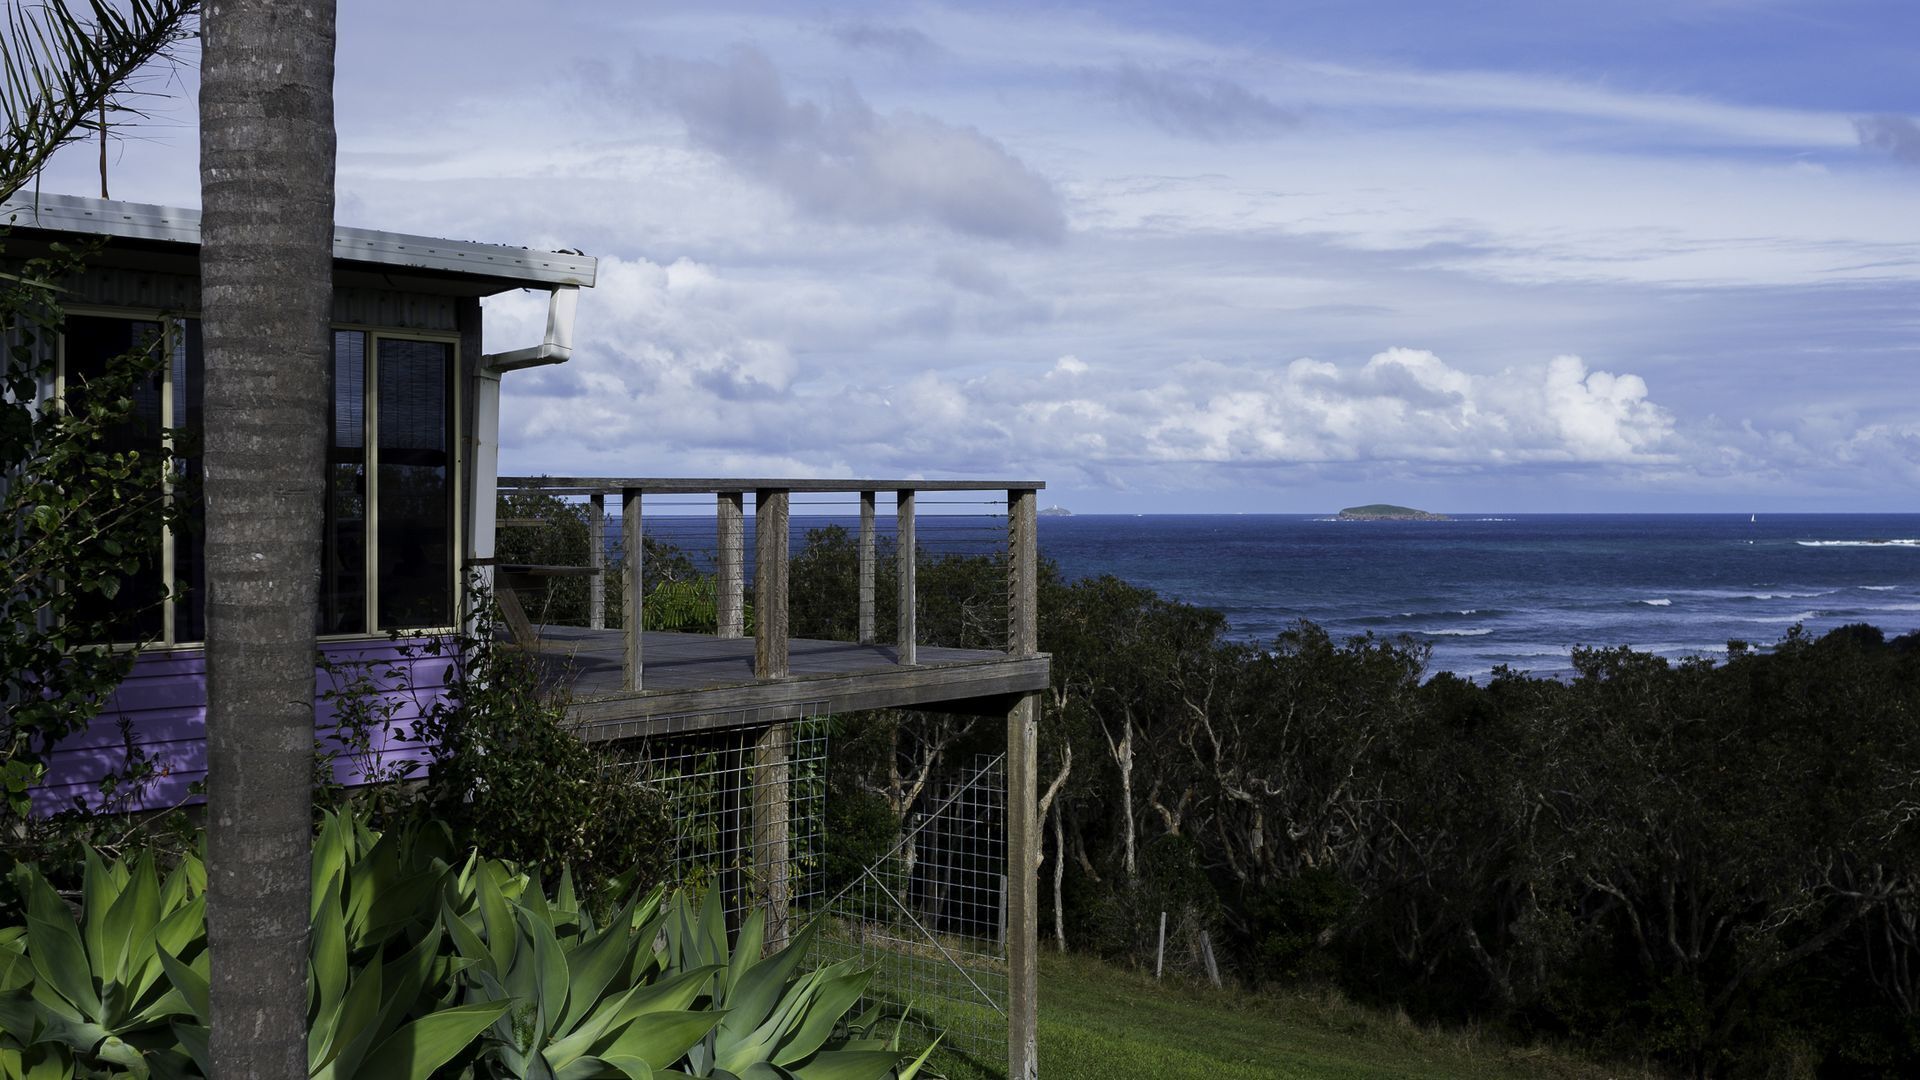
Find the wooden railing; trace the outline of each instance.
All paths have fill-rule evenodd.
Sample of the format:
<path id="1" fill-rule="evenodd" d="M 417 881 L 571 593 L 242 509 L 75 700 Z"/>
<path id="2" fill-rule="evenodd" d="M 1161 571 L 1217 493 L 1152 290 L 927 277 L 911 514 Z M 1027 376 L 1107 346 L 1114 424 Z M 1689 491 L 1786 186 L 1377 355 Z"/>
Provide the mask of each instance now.
<path id="1" fill-rule="evenodd" d="M 917 495 L 932 492 L 1004 492 L 1006 503 L 1008 591 L 1006 651 L 1013 656 L 1037 653 L 1037 492 L 1045 486 L 1039 481 L 501 477 L 501 493 L 528 492 L 588 499 L 590 627 L 605 629 L 607 568 L 604 530 L 607 496 L 617 496 L 621 510 L 624 685 L 631 692 L 644 687 L 643 501 L 647 495 L 715 495 L 715 571 L 717 636 L 724 638 L 744 637 L 745 588 L 744 545 L 745 498 L 750 491 L 754 499 L 754 675 L 761 681 L 786 678 L 789 671 L 789 514 L 794 493 L 857 495 L 859 502 L 857 639 L 862 644 L 877 645 L 877 499 L 891 493 L 896 507 L 897 591 L 896 663 L 918 665 L 916 522 Z"/>

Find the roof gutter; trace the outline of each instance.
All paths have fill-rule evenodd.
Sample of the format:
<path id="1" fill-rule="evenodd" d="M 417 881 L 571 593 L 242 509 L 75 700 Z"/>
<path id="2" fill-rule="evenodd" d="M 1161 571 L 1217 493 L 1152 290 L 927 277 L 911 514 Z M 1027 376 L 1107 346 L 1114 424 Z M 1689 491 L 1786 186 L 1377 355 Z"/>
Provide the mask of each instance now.
<path id="1" fill-rule="evenodd" d="M 580 287 L 573 285 L 557 285 L 551 288 L 545 340 L 539 345 L 501 353 L 484 354 L 480 358 L 475 385 L 473 458 L 474 492 L 469 533 L 469 556 L 476 562 L 484 586 L 492 587 L 491 561 L 495 553 L 496 507 L 499 437 L 500 379 L 505 372 L 562 363 L 569 359 Z"/>
<path id="2" fill-rule="evenodd" d="M 482 374 L 496 377 L 504 372 L 565 362 L 570 358 L 573 329 L 580 287 L 572 285 L 556 285 L 551 289 L 545 338 L 542 344 L 508 352 L 483 355 L 481 359 Z"/>

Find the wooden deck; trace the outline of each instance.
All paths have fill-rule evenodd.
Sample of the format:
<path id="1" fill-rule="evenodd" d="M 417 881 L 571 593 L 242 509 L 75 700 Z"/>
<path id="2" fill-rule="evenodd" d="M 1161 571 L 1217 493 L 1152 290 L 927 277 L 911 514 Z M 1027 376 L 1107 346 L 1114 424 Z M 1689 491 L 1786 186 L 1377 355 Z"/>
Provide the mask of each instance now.
<path id="1" fill-rule="evenodd" d="M 912 708 L 1004 715 L 1008 696 L 1043 689 L 1048 684 L 1048 656 L 919 646 L 916 665 L 900 665 L 894 647 L 796 638 L 789 642 L 789 674 L 781 679 L 756 680 L 753 673 L 755 639 L 663 632 L 644 632 L 642 691 L 623 689 L 622 631 L 544 626 L 538 651 L 553 677 L 567 680 L 573 698 L 570 713 L 587 739 L 596 741 L 775 722 L 802 717 L 883 708 Z"/>

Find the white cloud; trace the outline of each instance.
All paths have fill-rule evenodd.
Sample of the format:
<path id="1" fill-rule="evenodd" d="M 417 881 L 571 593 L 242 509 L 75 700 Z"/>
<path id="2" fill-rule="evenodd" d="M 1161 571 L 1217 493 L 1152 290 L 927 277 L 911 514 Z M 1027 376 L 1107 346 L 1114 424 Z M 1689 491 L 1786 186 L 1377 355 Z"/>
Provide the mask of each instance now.
<path id="1" fill-rule="evenodd" d="M 1065 228 L 1064 211 L 1054 186 L 999 143 L 974 128 L 953 125 L 926 114 L 905 109 L 882 115 L 844 81 L 823 103 L 789 96 L 783 77 L 767 55 L 754 47 L 740 46 L 722 63 L 651 57 L 640 62 L 631 85 L 636 99 L 667 104 L 684 122 L 690 138 L 786 194 L 803 210 L 829 219 L 871 223 L 930 221 L 959 232 L 1004 240 L 1050 243 L 1060 240 Z"/>

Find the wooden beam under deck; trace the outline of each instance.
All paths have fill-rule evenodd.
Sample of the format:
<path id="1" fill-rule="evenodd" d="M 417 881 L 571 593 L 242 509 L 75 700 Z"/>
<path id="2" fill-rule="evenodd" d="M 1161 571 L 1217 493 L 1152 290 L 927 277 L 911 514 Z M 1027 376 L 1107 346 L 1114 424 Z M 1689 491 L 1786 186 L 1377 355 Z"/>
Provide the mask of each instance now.
<path id="1" fill-rule="evenodd" d="M 568 678 L 572 695 L 569 713 L 584 740 L 604 741 L 683 732 L 760 725 L 805 717 L 883 708 L 922 708 L 944 711 L 995 711 L 1006 696 L 1039 690 L 1048 685 L 1048 656 L 1011 656 L 1004 652 L 921 647 L 917 666 L 899 665 L 893 647 L 797 638 L 790 642 L 790 675 L 778 680 L 755 681 L 753 639 L 659 632 L 645 633 L 646 689 L 635 694 L 622 689 L 622 633 L 569 627 L 544 627 L 538 652 L 557 675 Z"/>

